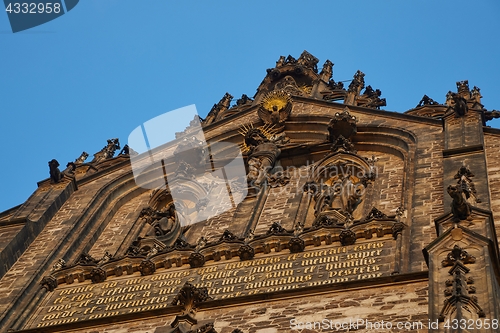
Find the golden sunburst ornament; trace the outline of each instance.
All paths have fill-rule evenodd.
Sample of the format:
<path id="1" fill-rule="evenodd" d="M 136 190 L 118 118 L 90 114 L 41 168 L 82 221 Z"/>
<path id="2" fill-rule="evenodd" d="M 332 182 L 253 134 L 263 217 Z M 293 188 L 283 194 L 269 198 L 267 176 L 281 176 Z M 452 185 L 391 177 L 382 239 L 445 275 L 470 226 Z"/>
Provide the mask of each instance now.
<path id="1" fill-rule="evenodd" d="M 247 153 L 251 149 L 246 143 L 245 139 L 247 135 L 250 131 L 257 130 L 258 130 L 268 139 L 266 140 L 272 141 L 274 137 L 277 132 L 275 128 L 275 125 L 270 124 L 266 124 L 262 126 L 255 128 L 254 129 L 253 124 L 249 124 L 251 125 L 242 125 L 238 131 L 244 138 L 243 141 L 244 142 L 239 145 L 241 150 L 243 153 Z"/>
<path id="2" fill-rule="evenodd" d="M 291 97 L 286 93 L 283 91 L 279 90 L 277 91 L 273 91 L 265 95 L 262 101 L 262 107 L 267 110 L 272 112 L 273 111 L 279 111 L 283 109 L 287 106 L 287 104 L 291 102 Z"/>

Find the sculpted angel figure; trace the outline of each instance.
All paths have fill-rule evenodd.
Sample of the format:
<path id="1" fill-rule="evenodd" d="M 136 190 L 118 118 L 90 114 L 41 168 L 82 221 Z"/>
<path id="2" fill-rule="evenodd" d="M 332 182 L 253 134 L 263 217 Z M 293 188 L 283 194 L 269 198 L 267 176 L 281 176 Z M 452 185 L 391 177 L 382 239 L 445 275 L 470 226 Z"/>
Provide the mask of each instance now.
<path id="1" fill-rule="evenodd" d="M 245 134 L 245 143 L 250 150 L 250 154 L 248 160 L 249 171 L 247 177 L 248 182 L 255 186 L 259 187 L 265 180 L 269 171 L 273 168 L 277 158 L 281 152 L 277 145 L 269 140 L 262 132 L 259 128 L 252 128 Z"/>

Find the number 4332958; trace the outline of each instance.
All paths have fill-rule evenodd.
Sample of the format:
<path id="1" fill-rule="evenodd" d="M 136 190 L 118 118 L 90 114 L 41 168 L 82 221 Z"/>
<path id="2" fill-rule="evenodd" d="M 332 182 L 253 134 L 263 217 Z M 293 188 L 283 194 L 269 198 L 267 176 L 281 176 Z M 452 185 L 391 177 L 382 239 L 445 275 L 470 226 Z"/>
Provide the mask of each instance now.
<path id="1" fill-rule="evenodd" d="M 61 3 L 9 3 L 6 8 L 6 10 L 10 15 L 11 13 L 18 14 L 20 13 L 25 14 L 44 14 L 42 13 L 48 14 L 55 13 L 57 14 L 61 12 Z"/>

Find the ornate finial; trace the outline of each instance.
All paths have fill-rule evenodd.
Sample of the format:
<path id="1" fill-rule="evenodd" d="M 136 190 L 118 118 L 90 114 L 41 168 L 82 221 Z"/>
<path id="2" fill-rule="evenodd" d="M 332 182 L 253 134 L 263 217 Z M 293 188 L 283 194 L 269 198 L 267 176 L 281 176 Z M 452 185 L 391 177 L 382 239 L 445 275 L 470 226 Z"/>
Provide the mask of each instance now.
<path id="1" fill-rule="evenodd" d="M 236 101 L 236 105 L 239 106 L 245 105 L 247 104 L 251 104 L 253 101 L 253 99 L 252 99 L 245 94 L 242 94 L 241 98 Z"/>
<path id="2" fill-rule="evenodd" d="M 52 271 L 55 271 L 60 269 L 64 267 L 66 267 L 66 261 L 64 259 L 60 258 L 53 266 L 52 269 Z"/>
<path id="3" fill-rule="evenodd" d="M 231 101 L 233 97 L 232 95 L 227 92 L 225 94 L 217 104 L 215 104 L 209 112 L 207 116 L 203 121 L 203 125 L 208 125 L 214 122 L 220 114 L 228 109 L 229 109 Z"/>
<path id="4" fill-rule="evenodd" d="M 474 86 L 471 92 L 471 97 L 475 102 L 480 103 L 481 103 L 481 100 L 482 96 L 480 92 L 480 88 L 479 88 L 476 86 Z"/>
<path id="5" fill-rule="evenodd" d="M 83 151 L 81 155 L 76 159 L 74 163 L 77 165 L 82 164 L 83 164 L 86 159 L 88 158 L 89 154 L 87 152 Z"/>
<path id="6" fill-rule="evenodd" d="M 107 142 L 107 146 L 106 146 L 94 155 L 94 159 L 90 163 L 95 163 L 100 162 L 104 160 L 112 158 L 117 150 L 120 150 L 120 144 L 118 139 L 116 138 L 112 138 L 114 139 L 108 139 Z"/>
<path id="7" fill-rule="evenodd" d="M 331 80 L 333 72 L 333 68 L 334 64 L 329 60 L 326 60 L 320 73 L 320 79 L 324 81 L 324 82 L 328 82 Z"/>
<path id="8" fill-rule="evenodd" d="M 347 95 L 344 101 L 344 104 L 350 105 L 354 105 L 354 103 L 356 99 L 360 94 L 361 90 L 363 89 L 365 84 L 364 79 L 365 74 L 362 72 L 358 70 L 354 75 L 353 79 L 349 85 Z"/>
<path id="9" fill-rule="evenodd" d="M 317 64 L 319 61 L 318 59 L 308 52 L 304 50 L 297 61 L 297 64 L 304 66 L 304 67 L 312 69 L 316 74 L 318 70 L 317 68 Z"/>
<path id="10" fill-rule="evenodd" d="M 233 241 L 238 240 L 238 237 L 231 232 L 227 229 L 223 231 L 223 233 L 219 240 L 220 241 Z"/>
<path id="11" fill-rule="evenodd" d="M 282 67 L 285 63 L 286 59 L 285 61 L 285 56 L 280 56 L 279 60 L 276 62 L 276 66 L 275 67 L 277 68 Z"/>
<path id="12" fill-rule="evenodd" d="M 379 89 L 374 90 L 369 84 L 361 96 L 360 95 L 357 101 L 357 105 L 369 108 L 373 108 L 380 109 L 381 106 L 386 106 L 386 99 L 384 98 L 380 98 L 380 97 L 382 93 Z"/>
<path id="13" fill-rule="evenodd" d="M 209 296 L 207 287 L 198 288 L 187 281 L 174 298 L 171 304 L 175 306 L 179 305 L 184 308 L 184 313 L 194 313 L 197 305 L 208 300 L 213 299 Z"/>
<path id="14" fill-rule="evenodd" d="M 279 234 L 286 233 L 286 230 L 283 228 L 279 222 L 273 222 L 273 223 L 267 232 L 267 234 Z"/>
<path id="15" fill-rule="evenodd" d="M 247 243 L 254 239 L 254 231 L 252 230 L 248 230 L 248 232 L 246 234 L 245 239 L 245 243 Z"/>
<path id="16" fill-rule="evenodd" d="M 444 267 L 452 266 L 457 262 L 459 262 L 465 265 L 466 264 L 475 263 L 475 257 L 471 255 L 470 255 L 463 249 L 459 246 L 455 245 L 453 249 L 449 252 L 445 260 L 442 261 L 443 268 Z"/>
<path id="17" fill-rule="evenodd" d="M 460 81 L 456 82 L 458 94 L 462 97 L 467 99 L 468 98 L 470 97 L 470 91 L 469 87 L 468 80 L 462 80 L 464 81 Z"/>
<path id="18" fill-rule="evenodd" d="M 420 107 L 426 105 L 437 105 L 440 103 L 438 103 L 428 96 L 426 95 L 424 95 L 417 106 L 415 107 Z"/>
<path id="19" fill-rule="evenodd" d="M 198 239 L 197 244 L 195 250 L 195 251 L 199 252 L 199 250 L 206 246 L 207 242 L 206 238 L 203 236 L 202 236 Z"/>

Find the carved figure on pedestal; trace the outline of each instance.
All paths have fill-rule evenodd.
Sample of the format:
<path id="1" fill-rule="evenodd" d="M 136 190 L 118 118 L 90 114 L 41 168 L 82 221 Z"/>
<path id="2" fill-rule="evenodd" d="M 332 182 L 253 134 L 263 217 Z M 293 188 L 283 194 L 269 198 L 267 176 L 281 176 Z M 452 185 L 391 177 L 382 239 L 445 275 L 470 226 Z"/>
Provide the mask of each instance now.
<path id="1" fill-rule="evenodd" d="M 155 234 L 158 236 L 166 235 L 173 230 L 177 223 L 175 207 L 173 203 L 170 204 L 158 211 L 154 212 L 153 219 L 158 221 L 154 224 Z"/>
<path id="2" fill-rule="evenodd" d="M 315 212 L 315 216 L 324 211 L 335 210 L 339 211 L 350 216 L 353 214 L 362 201 L 365 190 L 365 186 L 361 181 L 357 182 L 354 182 L 352 177 L 349 172 L 347 175 L 340 175 L 339 179 L 330 185 L 325 185 L 323 191 L 319 193 L 316 198 Z"/>
<path id="3" fill-rule="evenodd" d="M 471 212 L 471 207 L 466 198 L 465 194 L 460 187 L 456 186 L 450 185 L 447 189 L 448 194 L 454 199 L 451 204 L 452 212 L 455 221 L 465 220 L 470 216 Z"/>
<path id="4" fill-rule="evenodd" d="M 264 129 L 258 128 L 253 128 L 247 129 L 245 126 L 246 132 L 239 132 L 245 135 L 244 141 L 242 149 L 245 153 L 249 154 L 248 159 L 248 168 L 247 181 L 252 185 L 258 187 L 266 180 L 269 172 L 274 166 L 276 160 L 281 152 L 276 143 L 270 140 L 271 134 Z"/>
<path id="5" fill-rule="evenodd" d="M 52 159 L 52 160 L 48 162 L 49 167 L 49 171 L 50 177 L 52 183 L 57 183 L 61 180 L 63 176 L 60 171 L 58 167 L 60 165 L 56 159 Z"/>
<path id="6" fill-rule="evenodd" d="M 468 111 L 467 101 L 461 96 L 458 94 L 453 93 L 452 96 L 454 103 L 453 109 L 455 113 L 455 117 L 461 117 L 466 115 Z"/>

